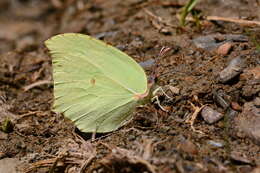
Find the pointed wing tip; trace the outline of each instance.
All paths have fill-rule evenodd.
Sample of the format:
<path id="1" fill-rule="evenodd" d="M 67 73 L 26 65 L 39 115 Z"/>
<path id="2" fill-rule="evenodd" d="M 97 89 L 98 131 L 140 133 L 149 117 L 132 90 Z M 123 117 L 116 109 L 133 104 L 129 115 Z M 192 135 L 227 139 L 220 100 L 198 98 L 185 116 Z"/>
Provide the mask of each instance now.
<path id="1" fill-rule="evenodd" d="M 89 36 L 84 34 L 78 33 L 61 33 L 63 34 L 59 34 L 55 35 L 44 41 L 45 46 L 49 49 L 50 45 L 55 41 L 56 41 L 61 38 L 63 37 L 72 36 L 78 36 L 88 38 L 92 38 Z"/>
<path id="2" fill-rule="evenodd" d="M 52 44 L 50 43 L 52 42 L 56 40 L 56 39 L 67 35 L 69 33 L 63 33 L 65 34 L 61 34 L 55 35 L 44 41 L 44 43 L 48 48 L 48 45 Z"/>

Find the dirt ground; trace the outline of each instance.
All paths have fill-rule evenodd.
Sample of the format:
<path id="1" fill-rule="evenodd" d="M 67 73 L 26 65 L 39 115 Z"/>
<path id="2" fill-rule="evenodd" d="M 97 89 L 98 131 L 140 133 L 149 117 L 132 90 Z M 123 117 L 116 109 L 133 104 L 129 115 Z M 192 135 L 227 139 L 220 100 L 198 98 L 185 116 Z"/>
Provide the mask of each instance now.
<path id="1" fill-rule="evenodd" d="M 200 2 L 194 10 L 196 17 L 188 16 L 186 27 L 180 27 L 178 15 L 186 1 L 182 0 L 48 0 L 0 0 L 0 121 L 1 125 L 0 138 L 0 172 L 52 173 L 57 172 L 80 173 L 88 172 L 99 173 L 167 173 L 206 172 L 215 173 L 238 172 L 260 172 L 260 18 L 260 0 L 205 0 Z M 163 93 L 157 93 L 165 112 L 154 103 L 149 103 L 136 109 L 130 122 L 115 132 L 104 134 L 97 134 L 95 140 L 91 141 L 91 134 L 80 133 L 69 120 L 64 119 L 63 115 L 52 111 L 53 93 L 51 59 L 43 42 L 51 36 L 68 32 L 78 32 L 90 35 L 103 40 L 127 53 L 144 67 L 148 76 L 156 66 L 158 73 L 157 84 L 162 87 L 171 98 L 166 97 Z M 229 22 L 230 19 L 240 19 Z"/>

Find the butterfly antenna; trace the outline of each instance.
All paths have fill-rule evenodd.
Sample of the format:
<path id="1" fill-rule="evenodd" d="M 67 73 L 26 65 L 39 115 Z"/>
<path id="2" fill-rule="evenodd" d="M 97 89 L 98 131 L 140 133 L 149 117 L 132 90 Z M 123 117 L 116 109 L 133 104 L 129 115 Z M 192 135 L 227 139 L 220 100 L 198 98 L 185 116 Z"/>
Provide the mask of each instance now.
<path id="1" fill-rule="evenodd" d="M 159 74 L 159 58 L 164 56 L 165 54 L 171 50 L 171 49 L 172 48 L 163 46 L 160 51 L 156 58 L 155 59 L 155 64 L 152 69 L 151 78 L 151 83 L 155 84 L 157 82 Z"/>
<path id="2" fill-rule="evenodd" d="M 159 74 L 159 58 L 165 56 L 165 54 L 171 50 L 171 49 L 172 48 L 168 47 L 163 46 L 160 51 L 158 55 L 155 59 L 155 65 L 154 65 L 152 70 L 151 79 L 154 85 L 157 82 Z M 155 101 L 155 102 L 160 108 L 162 110 L 166 112 L 169 112 L 162 106 L 161 106 L 159 98 L 156 94 L 159 90 L 163 92 L 164 95 L 168 98 L 170 98 L 164 91 L 161 87 L 159 87 L 153 91 L 152 94 L 153 97 L 152 97 L 151 101 Z"/>

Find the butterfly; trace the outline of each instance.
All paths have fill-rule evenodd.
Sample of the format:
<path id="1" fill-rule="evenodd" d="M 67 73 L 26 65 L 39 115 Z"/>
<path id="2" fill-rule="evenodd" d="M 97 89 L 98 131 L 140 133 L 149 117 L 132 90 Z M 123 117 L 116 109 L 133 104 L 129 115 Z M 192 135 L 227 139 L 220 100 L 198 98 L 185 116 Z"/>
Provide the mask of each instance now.
<path id="1" fill-rule="evenodd" d="M 103 42 L 87 35 L 75 33 L 67 33 L 54 36 L 44 42 L 49 50 L 52 58 L 54 89 L 54 103 L 53 107 L 54 111 L 63 113 L 65 117 L 73 121 L 78 129 L 83 132 L 92 132 L 101 133 L 110 132 L 115 130 L 122 126 L 131 119 L 134 108 L 141 103 L 149 94 L 150 88 L 148 84 L 147 76 L 142 68 L 136 61 L 126 54 L 118 49 Z"/>

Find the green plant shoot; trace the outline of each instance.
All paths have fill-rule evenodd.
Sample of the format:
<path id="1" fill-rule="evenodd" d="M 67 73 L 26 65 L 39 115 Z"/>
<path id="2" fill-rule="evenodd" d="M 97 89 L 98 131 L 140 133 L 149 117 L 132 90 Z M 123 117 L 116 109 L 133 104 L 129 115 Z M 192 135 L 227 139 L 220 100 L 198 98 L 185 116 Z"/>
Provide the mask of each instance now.
<path id="1" fill-rule="evenodd" d="M 187 16 L 192 10 L 198 2 L 200 0 L 189 0 L 185 5 L 182 10 L 181 12 L 180 19 L 180 24 L 181 26 L 185 26 L 185 21 L 187 20 L 185 20 Z"/>

